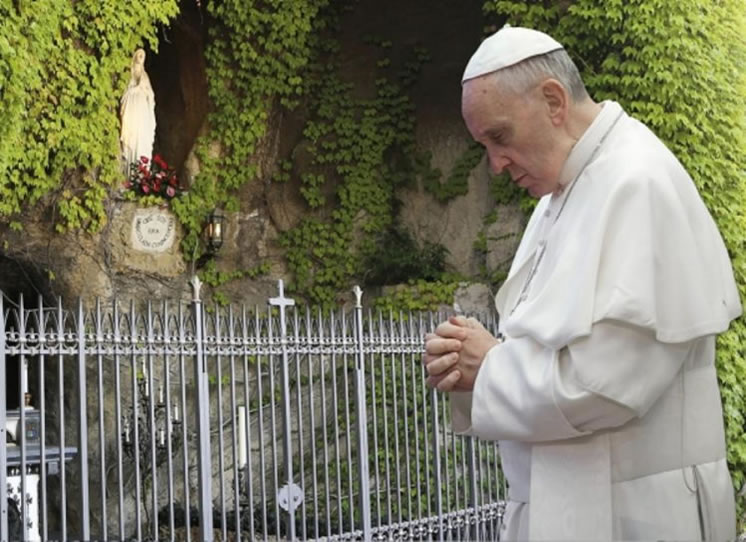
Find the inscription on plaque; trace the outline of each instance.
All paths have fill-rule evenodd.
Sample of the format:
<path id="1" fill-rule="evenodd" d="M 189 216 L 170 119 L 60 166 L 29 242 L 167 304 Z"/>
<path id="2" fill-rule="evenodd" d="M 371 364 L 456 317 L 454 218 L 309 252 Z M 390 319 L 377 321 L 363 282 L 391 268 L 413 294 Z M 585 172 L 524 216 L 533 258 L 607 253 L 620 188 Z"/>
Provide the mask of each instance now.
<path id="1" fill-rule="evenodd" d="M 138 251 L 156 253 L 164 252 L 168 250 L 172 247 L 175 236 L 175 218 L 167 212 L 156 210 L 140 210 L 135 213 L 132 225 L 132 240 L 133 248 Z"/>

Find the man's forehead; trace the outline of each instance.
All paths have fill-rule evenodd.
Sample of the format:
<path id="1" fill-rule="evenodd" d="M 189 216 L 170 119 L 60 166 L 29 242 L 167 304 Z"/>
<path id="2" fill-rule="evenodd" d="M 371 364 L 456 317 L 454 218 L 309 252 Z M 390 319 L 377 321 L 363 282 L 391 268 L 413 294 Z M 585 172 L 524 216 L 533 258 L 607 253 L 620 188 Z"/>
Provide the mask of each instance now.
<path id="1" fill-rule="evenodd" d="M 512 107 L 515 97 L 512 93 L 501 90 L 497 81 L 492 76 L 487 76 L 468 81 L 462 86 L 462 109 L 488 107 L 492 110 L 499 111 L 508 109 Z"/>
<path id="2" fill-rule="evenodd" d="M 495 82 L 492 76 L 495 74 L 490 74 L 466 81 L 462 86 L 462 95 L 481 93 L 486 93 L 495 88 Z"/>

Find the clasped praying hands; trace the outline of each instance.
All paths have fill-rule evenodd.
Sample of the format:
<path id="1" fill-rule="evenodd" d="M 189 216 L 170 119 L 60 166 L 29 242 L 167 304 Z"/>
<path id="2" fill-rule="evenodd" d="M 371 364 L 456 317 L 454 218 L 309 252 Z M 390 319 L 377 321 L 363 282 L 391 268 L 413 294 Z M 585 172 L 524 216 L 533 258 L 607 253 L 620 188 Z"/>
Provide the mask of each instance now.
<path id="1" fill-rule="evenodd" d="M 425 353 L 422 359 L 428 375 L 427 384 L 441 391 L 471 391 L 487 352 L 499 342 L 477 319 L 460 316 L 454 316 L 438 325 L 434 333 L 428 333 L 425 337 Z"/>

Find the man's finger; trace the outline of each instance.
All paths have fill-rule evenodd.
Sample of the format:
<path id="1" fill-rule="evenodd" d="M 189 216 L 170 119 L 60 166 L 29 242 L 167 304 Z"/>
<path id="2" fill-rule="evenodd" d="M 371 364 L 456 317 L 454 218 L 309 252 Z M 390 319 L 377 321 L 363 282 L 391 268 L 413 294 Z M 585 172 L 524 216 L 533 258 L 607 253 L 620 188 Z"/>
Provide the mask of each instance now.
<path id="1" fill-rule="evenodd" d="M 461 377 L 461 374 L 459 370 L 453 370 L 443 375 L 433 376 L 427 378 L 427 385 L 433 388 L 436 388 L 440 391 L 445 392 L 449 392 L 453 390 Z"/>
<path id="2" fill-rule="evenodd" d="M 466 319 L 466 326 L 472 329 L 486 330 L 481 322 L 475 318 L 471 317 L 470 317 Z"/>
<path id="3" fill-rule="evenodd" d="M 462 315 L 456 315 L 449 317 L 448 322 L 453 325 L 459 327 L 469 327 L 468 318 Z"/>
<path id="4" fill-rule="evenodd" d="M 461 340 L 466 339 L 467 335 L 465 325 L 460 325 L 453 323 L 449 320 L 438 325 L 435 332 L 439 337 L 446 338 L 451 338 Z"/>
<path id="5" fill-rule="evenodd" d="M 429 363 L 426 364 L 427 373 L 431 376 L 437 376 L 451 369 L 458 361 L 458 353 L 452 352 L 436 358 Z"/>
<path id="6" fill-rule="evenodd" d="M 453 390 L 458 382 L 461 378 L 461 372 L 458 370 L 454 370 L 446 375 L 440 382 L 437 386 L 437 390 L 444 392 L 449 392 Z"/>
<path id="7" fill-rule="evenodd" d="M 437 355 L 425 353 L 422 360 L 423 361 L 423 365 L 427 366 L 429 364 L 443 356 L 445 354 L 437 354 Z"/>
<path id="8" fill-rule="evenodd" d="M 440 338 L 435 338 L 425 342 L 425 350 L 427 354 L 436 355 L 440 355 L 452 352 L 456 352 L 460 350 L 462 345 L 461 341 L 456 339 Z"/>
<path id="9" fill-rule="evenodd" d="M 427 366 L 427 365 L 431 363 L 435 360 L 441 357 L 441 355 L 434 355 L 426 353 L 423 356 L 423 365 Z"/>

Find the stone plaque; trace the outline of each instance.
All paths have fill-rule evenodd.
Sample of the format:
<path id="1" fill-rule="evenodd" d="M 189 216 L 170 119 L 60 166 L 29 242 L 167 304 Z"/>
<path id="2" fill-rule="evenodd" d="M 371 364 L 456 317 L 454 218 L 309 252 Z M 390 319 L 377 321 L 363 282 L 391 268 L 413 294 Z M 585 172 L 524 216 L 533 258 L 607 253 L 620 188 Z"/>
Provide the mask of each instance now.
<path id="1" fill-rule="evenodd" d="M 173 245 L 175 237 L 175 219 L 167 210 L 152 209 L 140 209 L 135 212 L 132 223 L 132 230 L 131 239 L 133 248 L 138 251 L 153 253 L 160 253 L 169 250 Z"/>

